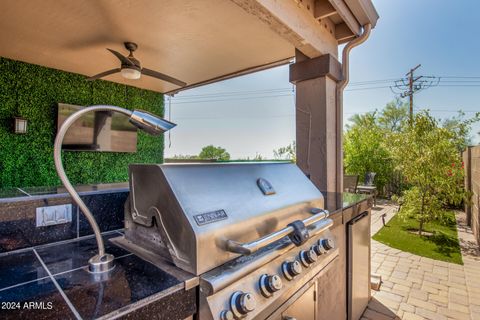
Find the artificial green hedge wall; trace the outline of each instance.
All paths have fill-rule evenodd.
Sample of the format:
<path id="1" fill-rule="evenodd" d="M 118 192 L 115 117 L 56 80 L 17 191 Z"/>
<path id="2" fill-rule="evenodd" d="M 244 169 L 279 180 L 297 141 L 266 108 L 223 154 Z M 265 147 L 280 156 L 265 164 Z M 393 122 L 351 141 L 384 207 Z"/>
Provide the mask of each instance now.
<path id="1" fill-rule="evenodd" d="M 86 106 L 98 104 L 108 104 L 124 107 L 129 109 L 140 108 L 162 116 L 164 112 L 162 94 L 133 87 L 100 80 L 87 82 L 84 76 L 12 60 L 0 57 L 0 187 L 56 186 L 60 184 L 55 171 L 53 157 L 53 145 L 56 133 L 57 102 Z M 72 184 L 82 184 L 128 181 L 127 169 L 129 163 L 163 163 L 163 136 L 154 137 L 138 131 L 137 153 L 85 152 L 77 152 L 69 151 L 63 152 L 64 166 Z M 12 124 L 14 116 L 20 116 L 28 119 L 28 133 L 24 135 L 12 134 Z"/>

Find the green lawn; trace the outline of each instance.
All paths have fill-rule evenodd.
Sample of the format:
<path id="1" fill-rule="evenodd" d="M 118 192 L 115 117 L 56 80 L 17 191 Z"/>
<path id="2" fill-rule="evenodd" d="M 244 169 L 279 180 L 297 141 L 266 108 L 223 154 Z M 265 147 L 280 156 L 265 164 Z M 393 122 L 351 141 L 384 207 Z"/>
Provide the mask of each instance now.
<path id="1" fill-rule="evenodd" d="M 458 264 L 463 264 L 459 244 L 454 213 L 450 212 L 448 221 L 452 221 L 446 225 L 439 222 L 431 222 L 425 225 L 425 230 L 432 235 L 420 236 L 411 232 L 418 227 L 418 222 L 413 219 L 404 219 L 396 215 L 377 233 L 373 237 L 373 239 L 394 248 L 421 256 Z"/>

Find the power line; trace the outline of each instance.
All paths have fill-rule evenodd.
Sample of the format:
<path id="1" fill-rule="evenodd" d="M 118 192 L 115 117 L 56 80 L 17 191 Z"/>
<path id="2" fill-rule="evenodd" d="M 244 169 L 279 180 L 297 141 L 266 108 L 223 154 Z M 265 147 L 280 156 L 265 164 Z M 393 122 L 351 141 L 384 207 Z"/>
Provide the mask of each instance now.
<path id="1" fill-rule="evenodd" d="M 221 92 L 217 92 L 201 94 L 180 96 L 174 96 L 173 100 L 179 100 L 196 98 L 203 97 L 219 96 L 232 95 L 243 95 L 258 94 L 276 92 L 280 91 L 283 92 L 294 92 L 294 88 L 290 87 L 291 88 L 276 88 L 257 90 L 237 91 Z M 384 83 L 390 83 L 394 80 L 397 80 L 397 78 L 393 79 L 386 79 L 372 80 L 357 82 L 353 82 L 348 85 L 351 86 L 360 86 L 373 84 Z"/>
<path id="2" fill-rule="evenodd" d="M 425 76 L 412 77 L 412 89 L 410 90 L 410 77 L 402 78 L 395 78 L 362 81 L 360 82 L 353 82 L 348 86 L 353 86 L 344 91 L 354 91 L 377 90 L 386 89 L 390 88 L 395 94 L 399 94 L 403 97 L 410 96 L 410 92 L 413 100 L 413 94 L 419 91 L 433 86 L 446 87 L 462 87 L 466 88 L 471 87 L 480 87 L 480 77 L 474 77 L 444 76 L 440 77 L 423 75 Z M 269 89 L 223 92 L 221 92 L 174 97 L 171 104 L 185 104 L 200 103 L 221 102 L 239 100 L 263 99 L 294 96 L 295 88 L 273 88 Z M 403 89 L 402 93 L 394 90 Z M 387 84 L 393 81 L 392 85 Z"/>
<path id="3" fill-rule="evenodd" d="M 270 89 L 255 90 L 243 91 L 218 92 L 202 94 L 181 96 L 173 98 L 173 101 L 179 101 L 195 99 L 204 98 L 208 98 L 228 96 L 236 96 L 253 95 L 269 93 L 295 92 L 294 88 L 274 88 Z M 363 86 L 384 83 L 389 83 L 396 79 L 381 79 L 377 80 L 373 80 L 358 82 L 354 82 L 350 83 L 350 86 Z M 374 89 L 379 87 L 374 87 L 370 88 L 360 88 L 357 90 L 370 89 Z"/>
<path id="4" fill-rule="evenodd" d="M 222 92 L 212 93 L 193 95 L 184 96 L 176 97 L 172 98 L 175 100 L 178 100 L 207 97 L 219 96 L 238 95 L 251 95 L 267 93 L 284 92 L 293 92 L 292 88 L 275 88 L 271 89 L 254 90 L 248 91 L 240 91 Z"/>
<path id="5" fill-rule="evenodd" d="M 437 113 L 478 113 L 478 111 L 471 111 L 457 110 L 459 111 L 451 110 L 444 110 L 436 109 L 422 108 L 424 109 L 419 109 L 416 111 L 427 111 Z M 348 112 L 344 113 L 345 115 L 364 114 L 370 113 L 376 110 L 371 110 L 373 111 L 352 112 Z"/>
<path id="6" fill-rule="evenodd" d="M 177 101 L 178 98 L 173 98 L 171 103 L 175 105 L 182 104 L 200 103 L 211 102 L 218 102 L 240 100 L 258 99 L 269 98 L 273 98 L 290 96 L 294 95 L 291 89 L 283 91 L 284 94 L 261 95 L 259 94 L 270 93 L 268 92 L 259 92 L 258 95 L 252 95 L 250 94 L 233 96 L 217 95 L 206 95 L 201 97 L 184 100 Z M 390 86 L 373 86 L 375 87 L 359 88 L 347 89 L 344 91 L 353 91 L 370 90 L 386 88 L 390 88 Z M 280 90 L 278 93 L 283 93 Z"/>
<path id="7" fill-rule="evenodd" d="M 440 78 L 449 78 L 466 79 L 480 79 L 480 76 L 440 76 Z"/>
<path id="8" fill-rule="evenodd" d="M 357 82 L 352 82 L 347 85 L 351 86 L 358 86 L 371 84 L 386 83 L 391 83 L 399 79 L 397 78 L 390 78 L 392 79 L 387 79 L 373 80 Z"/>
<path id="9" fill-rule="evenodd" d="M 476 79 L 478 78 L 461 79 L 454 79 L 447 77 L 437 77 L 440 78 L 444 82 L 457 82 L 462 83 L 475 82 L 480 82 L 480 78 Z M 448 80 L 444 80 L 442 79 L 446 79 Z M 452 80 L 449 80 L 447 79 L 451 79 Z"/>
<path id="10" fill-rule="evenodd" d="M 451 110 L 433 109 L 426 108 L 418 110 L 421 111 L 428 111 L 426 110 L 433 112 L 438 112 L 455 113 L 478 113 L 478 111 L 464 110 L 460 110 L 454 111 L 456 110 Z"/>
<path id="11" fill-rule="evenodd" d="M 253 96 L 267 94 L 292 93 L 296 91 L 291 88 L 273 88 L 269 89 L 256 90 L 242 91 L 220 92 L 174 97 L 173 101 L 184 102 L 182 101 L 196 100 L 206 98 L 214 98 L 221 97 L 225 98 L 231 96 Z M 373 80 L 360 82 L 356 82 L 349 84 L 349 87 L 353 87 L 357 86 L 361 88 L 349 88 L 348 91 L 356 91 L 388 88 L 391 86 L 378 86 L 375 84 L 385 84 L 392 83 L 393 86 L 408 86 L 408 78 L 398 78 L 385 79 Z M 427 83 L 438 82 L 440 86 L 476 86 L 480 85 L 480 80 L 475 80 L 471 81 L 467 80 L 443 80 L 443 78 L 452 78 L 450 77 L 425 76 L 417 77 L 421 80 L 419 84 L 420 86 L 425 87 Z M 394 93 L 398 94 L 400 93 L 396 92 Z"/>
<path id="12" fill-rule="evenodd" d="M 436 86 L 443 87 L 476 87 L 480 86 L 480 84 L 464 85 L 460 85 L 450 84 L 444 85 L 440 84 Z"/>
<path id="13" fill-rule="evenodd" d="M 288 94 L 273 95 L 265 96 L 260 96 L 244 97 L 240 97 L 224 99 L 220 99 L 202 100 L 180 101 L 182 102 L 173 102 L 174 105 L 185 104 L 199 103 L 216 102 L 230 101 L 239 100 L 261 99 L 268 98 L 273 98 L 289 96 L 289 97 L 293 95 L 292 93 Z"/>
<path id="14" fill-rule="evenodd" d="M 280 94 L 261 96 L 255 96 L 257 95 L 249 96 L 233 96 L 229 97 L 221 96 L 211 96 L 211 99 L 207 99 L 210 97 L 205 97 L 205 99 L 200 98 L 196 100 L 195 99 L 183 101 L 175 101 L 175 99 L 171 100 L 173 105 L 177 105 L 197 103 L 222 102 L 229 101 L 243 100 L 260 99 L 271 98 L 286 97 L 290 97 L 295 95 L 292 93 L 288 93 L 284 94 Z M 362 88 L 347 89 L 344 91 L 359 91 L 368 90 L 383 89 L 381 88 L 387 89 L 391 86 L 374 86 L 376 87 Z M 220 99 L 214 99 L 218 97 Z"/>
<path id="15" fill-rule="evenodd" d="M 343 91 L 356 91 L 371 90 L 375 89 L 390 88 L 390 86 L 377 86 L 373 87 L 365 88 L 360 88 L 346 89 Z"/>
<path id="16" fill-rule="evenodd" d="M 183 117 L 179 116 L 181 117 L 176 117 L 172 118 L 172 121 L 183 120 L 205 120 L 224 119 L 228 119 L 233 117 L 229 116 L 210 116 L 188 117 Z M 241 118 L 253 119 L 260 118 L 286 118 L 295 117 L 295 114 L 284 114 L 282 115 L 262 115 L 246 116 L 248 115 L 240 116 L 235 116 L 236 119 Z M 455 111 L 451 110 L 435 109 L 423 108 L 425 109 L 419 109 L 416 111 L 424 111 L 428 110 L 429 112 L 440 113 L 460 113 L 458 112 L 467 113 L 477 113 L 477 111 L 462 111 L 464 110 Z M 363 111 L 361 112 L 347 112 L 343 115 L 366 114 L 374 111 Z"/>
<path id="17" fill-rule="evenodd" d="M 250 119 L 265 118 L 278 118 L 293 117 L 296 115 L 294 114 L 285 114 L 283 115 L 262 115 L 242 116 L 233 116 L 235 117 L 229 116 L 214 116 L 210 117 L 206 116 L 194 117 L 176 117 L 171 121 L 182 120 L 203 120 L 224 119 L 229 119 L 233 118 L 237 119 L 242 118 Z"/>

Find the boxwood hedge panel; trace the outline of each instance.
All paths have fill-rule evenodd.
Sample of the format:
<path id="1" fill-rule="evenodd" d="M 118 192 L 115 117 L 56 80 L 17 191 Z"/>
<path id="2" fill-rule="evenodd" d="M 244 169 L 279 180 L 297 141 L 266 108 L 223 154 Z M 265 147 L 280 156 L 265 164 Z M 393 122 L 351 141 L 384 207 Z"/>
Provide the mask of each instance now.
<path id="1" fill-rule="evenodd" d="M 87 83 L 84 76 L 12 60 L 0 57 L 0 187 L 55 186 L 60 184 L 55 171 L 53 159 L 53 145 L 56 133 L 57 102 L 79 105 L 109 104 L 124 107 L 129 109 L 138 108 L 163 116 L 163 95 L 156 92 L 100 80 Z M 127 169 L 129 163 L 163 163 L 163 136 L 153 137 L 138 131 L 137 153 L 87 152 L 63 151 L 64 167 L 73 184 L 119 182 L 128 180 Z M 12 130 L 14 116 L 20 116 L 28 119 L 28 133 L 24 135 L 14 134 Z"/>

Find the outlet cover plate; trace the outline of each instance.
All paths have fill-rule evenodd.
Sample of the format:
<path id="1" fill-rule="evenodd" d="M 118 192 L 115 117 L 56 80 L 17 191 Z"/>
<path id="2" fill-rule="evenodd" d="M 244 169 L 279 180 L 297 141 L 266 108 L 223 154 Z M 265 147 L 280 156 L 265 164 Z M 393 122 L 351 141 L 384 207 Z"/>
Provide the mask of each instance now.
<path id="1" fill-rule="evenodd" d="M 40 207 L 36 208 L 36 227 L 42 227 L 68 223 L 72 221 L 72 204 L 65 204 L 63 205 L 50 206 L 44 207 Z"/>

